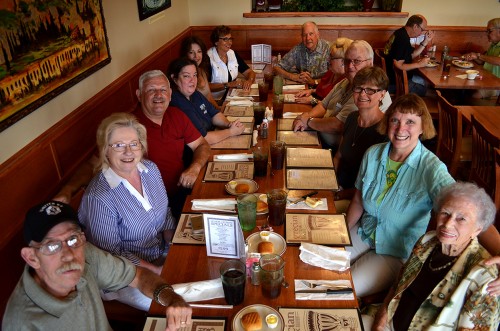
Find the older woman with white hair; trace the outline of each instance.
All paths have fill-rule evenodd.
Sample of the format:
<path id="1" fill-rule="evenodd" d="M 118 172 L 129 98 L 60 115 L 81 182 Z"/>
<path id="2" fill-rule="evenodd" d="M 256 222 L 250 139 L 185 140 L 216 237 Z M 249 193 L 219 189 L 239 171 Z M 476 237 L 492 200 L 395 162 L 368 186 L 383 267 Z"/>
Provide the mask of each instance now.
<path id="1" fill-rule="evenodd" d="M 154 163 L 143 158 L 147 151 L 146 129 L 133 115 L 124 113 L 115 113 L 104 119 L 99 126 L 97 133 L 97 144 L 99 152 L 99 171 L 89 184 L 82 199 L 79 211 L 79 218 L 89 242 L 115 255 L 125 257 L 136 265 L 149 269 L 159 275 L 168 250 L 168 245 L 176 223 L 170 211 L 167 195 L 159 169 Z M 104 294 L 103 299 L 115 299 L 143 310 L 148 310 L 152 300 L 133 288 L 127 287 L 119 291 Z"/>
<path id="2" fill-rule="evenodd" d="M 394 286 L 390 291 L 376 316 L 372 330 L 497 330 L 500 316 L 500 298 L 492 296 L 487 291 L 488 284 L 498 277 L 498 272 L 495 266 L 487 266 L 482 262 L 491 256 L 477 241 L 477 235 L 487 229 L 494 221 L 496 210 L 494 203 L 485 191 L 474 184 L 458 182 L 443 188 L 435 199 L 434 206 L 437 224 L 436 230 L 427 233 L 419 239 Z M 369 330 L 369 320 L 364 315 L 365 329 Z"/>

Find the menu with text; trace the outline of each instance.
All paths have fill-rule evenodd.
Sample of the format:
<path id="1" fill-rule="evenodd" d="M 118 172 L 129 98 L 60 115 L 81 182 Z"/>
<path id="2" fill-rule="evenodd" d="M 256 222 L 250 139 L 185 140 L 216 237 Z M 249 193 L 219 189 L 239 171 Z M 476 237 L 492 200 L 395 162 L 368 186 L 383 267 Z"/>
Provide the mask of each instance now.
<path id="1" fill-rule="evenodd" d="M 287 148 L 286 153 L 286 165 L 291 168 L 296 167 L 301 168 L 305 167 L 310 168 L 333 168 L 333 159 L 330 150 L 314 148 Z"/>
<path id="2" fill-rule="evenodd" d="M 305 190 L 309 189 L 322 190 L 338 190 L 338 185 L 334 169 L 287 169 L 286 174 L 286 185 L 288 189 L 301 189 Z"/>
<path id="3" fill-rule="evenodd" d="M 212 145 L 211 146 L 212 149 L 248 149 L 250 148 L 252 136 L 249 134 L 241 134 L 243 135 L 229 137 L 219 142 Z"/>
<path id="4" fill-rule="evenodd" d="M 254 115 L 253 106 L 229 106 L 228 103 L 225 107 L 223 114 L 227 116 L 236 116 L 249 117 L 253 117 Z"/>
<path id="5" fill-rule="evenodd" d="M 239 223 L 238 216 L 229 216 L 221 215 L 203 214 L 205 233 L 206 240 L 207 256 L 223 257 L 228 258 L 242 258 L 245 254 L 245 247 L 243 233 Z"/>
<path id="6" fill-rule="evenodd" d="M 287 243 L 296 243 L 298 244 L 304 242 L 316 244 L 338 246 L 348 246 L 352 245 L 347 224 L 344 215 L 340 214 L 333 215 L 329 214 L 300 214 L 286 213 L 286 239 Z"/>
<path id="7" fill-rule="evenodd" d="M 204 181 L 229 181 L 235 178 L 244 178 L 253 179 L 254 169 L 254 162 L 218 162 L 210 161 L 207 165 Z"/>
<path id="8" fill-rule="evenodd" d="M 277 131 L 277 140 L 283 141 L 288 145 L 312 145 L 319 146 L 320 142 L 316 131 L 300 131 L 296 132 L 292 131 Z"/>
<path id="9" fill-rule="evenodd" d="M 322 308 L 315 308 L 311 309 L 305 308 L 288 308 L 280 307 L 279 311 L 285 321 L 284 330 L 298 330 L 321 331 L 328 330 L 351 331 L 364 331 L 359 310 L 355 308 L 334 309 Z"/>

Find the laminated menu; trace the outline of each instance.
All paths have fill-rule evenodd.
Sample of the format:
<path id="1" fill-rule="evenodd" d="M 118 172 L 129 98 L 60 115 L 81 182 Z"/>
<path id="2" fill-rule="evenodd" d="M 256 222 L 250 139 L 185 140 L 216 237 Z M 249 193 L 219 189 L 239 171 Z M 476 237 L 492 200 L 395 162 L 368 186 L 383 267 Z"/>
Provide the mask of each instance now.
<path id="1" fill-rule="evenodd" d="M 352 245 L 348 227 L 344 215 L 340 214 L 302 214 L 286 213 L 286 227 L 285 235 L 287 243 L 310 243 L 323 245 L 340 246 L 350 246 Z"/>
<path id="2" fill-rule="evenodd" d="M 225 319 L 216 317 L 206 318 L 200 318 L 196 317 L 191 319 L 192 324 L 187 327 L 181 329 L 184 330 L 202 330 L 221 331 L 225 331 Z M 165 317 L 157 318 L 159 317 L 148 317 L 145 324 L 143 331 L 164 331 L 167 325 Z"/>
<path id="3" fill-rule="evenodd" d="M 287 145 L 308 145 L 319 146 L 320 142 L 316 131 L 300 131 L 296 132 L 292 131 L 277 131 L 277 140 L 284 141 Z"/>
<path id="4" fill-rule="evenodd" d="M 295 119 L 296 118 L 281 118 L 277 119 L 277 130 L 280 131 L 293 131 L 293 123 Z M 312 131 L 312 129 L 308 128 L 306 128 L 305 131 Z"/>
<path id="5" fill-rule="evenodd" d="M 286 153 L 286 163 L 287 167 L 294 168 L 333 168 L 333 159 L 330 150 L 321 149 L 317 148 L 287 148 Z"/>
<path id="6" fill-rule="evenodd" d="M 212 145 L 211 146 L 212 149 L 249 149 L 251 145 L 251 139 L 252 137 L 249 131 L 248 134 L 244 134 L 237 136 L 232 136 Z M 248 131 L 246 127 L 245 126 L 245 130 Z"/>
<path id="7" fill-rule="evenodd" d="M 286 174 L 286 186 L 288 189 L 317 190 L 338 190 L 338 185 L 334 169 L 287 169 Z"/>
<path id="8" fill-rule="evenodd" d="M 206 172 L 203 181 L 213 181 L 226 182 L 231 180 L 235 178 L 245 178 L 252 179 L 254 172 L 254 162 L 217 162 L 209 161 L 207 167 Z"/>
<path id="9" fill-rule="evenodd" d="M 279 307 L 279 313 L 283 316 L 285 323 L 284 330 L 307 330 L 312 331 L 335 330 L 339 330 L 360 331 L 364 330 L 362 325 L 360 311 L 355 308 L 339 308 L 335 309 L 329 308 L 289 308 Z"/>
<path id="10" fill-rule="evenodd" d="M 253 106 L 232 106 L 226 105 L 223 114 L 227 116 L 236 116 L 249 117 L 253 117 L 254 115 Z"/>

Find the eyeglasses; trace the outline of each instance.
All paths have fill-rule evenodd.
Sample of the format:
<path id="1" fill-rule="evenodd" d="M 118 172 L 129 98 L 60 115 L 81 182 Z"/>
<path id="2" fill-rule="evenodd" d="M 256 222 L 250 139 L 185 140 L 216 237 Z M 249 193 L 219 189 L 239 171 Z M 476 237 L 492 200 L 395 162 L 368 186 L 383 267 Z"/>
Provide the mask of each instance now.
<path id="1" fill-rule="evenodd" d="M 426 31 L 426 29 L 423 29 L 421 25 L 419 24 L 416 25 L 420 28 L 422 32 Z"/>
<path id="2" fill-rule="evenodd" d="M 351 60 L 353 59 L 344 59 L 344 63 L 347 67 L 348 66 L 352 63 L 355 67 L 359 65 L 363 62 L 370 60 L 370 59 L 361 60 L 355 59 Z"/>
<path id="3" fill-rule="evenodd" d="M 234 38 L 232 37 L 221 37 L 218 39 L 225 41 L 223 42 L 233 41 Z"/>
<path id="4" fill-rule="evenodd" d="M 44 255 L 53 255 L 61 251 L 64 243 L 70 248 L 74 249 L 80 247 L 85 244 L 86 240 L 82 232 L 78 232 L 65 239 L 64 241 L 49 241 L 38 246 L 30 246 L 38 250 Z"/>
<path id="5" fill-rule="evenodd" d="M 142 146 L 140 142 L 135 141 L 128 144 L 122 143 L 109 144 L 109 145 L 114 151 L 119 152 L 123 152 L 125 151 L 127 146 L 133 151 L 137 151 L 141 149 L 141 145 Z"/>
<path id="6" fill-rule="evenodd" d="M 372 95 L 378 92 L 382 91 L 382 89 L 381 89 L 363 88 L 359 86 L 356 86 L 352 89 L 354 93 L 361 93 L 363 91 L 368 95 Z"/>
<path id="7" fill-rule="evenodd" d="M 497 27 L 493 28 L 490 28 L 486 30 L 488 34 L 489 34 L 494 31 L 500 29 Z"/>

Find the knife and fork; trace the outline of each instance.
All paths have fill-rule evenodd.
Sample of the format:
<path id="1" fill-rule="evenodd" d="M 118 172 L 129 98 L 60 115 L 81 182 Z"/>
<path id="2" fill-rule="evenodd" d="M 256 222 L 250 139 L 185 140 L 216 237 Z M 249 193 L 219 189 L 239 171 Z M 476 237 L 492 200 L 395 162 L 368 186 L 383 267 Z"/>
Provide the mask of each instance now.
<path id="1" fill-rule="evenodd" d="M 309 193 L 304 195 L 298 199 L 295 200 L 290 202 L 290 204 L 296 204 L 302 201 L 306 200 L 306 198 L 313 196 L 319 193 L 317 192 L 319 191 L 313 191 Z"/>
<path id="2" fill-rule="evenodd" d="M 352 288 L 348 286 L 342 285 L 333 285 L 320 283 L 316 283 L 303 280 L 300 281 L 309 288 L 308 289 L 302 290 L 296 290 L 295 293 L 314 293 L 337 294 L 349 294 L 353 292 Z"/>

